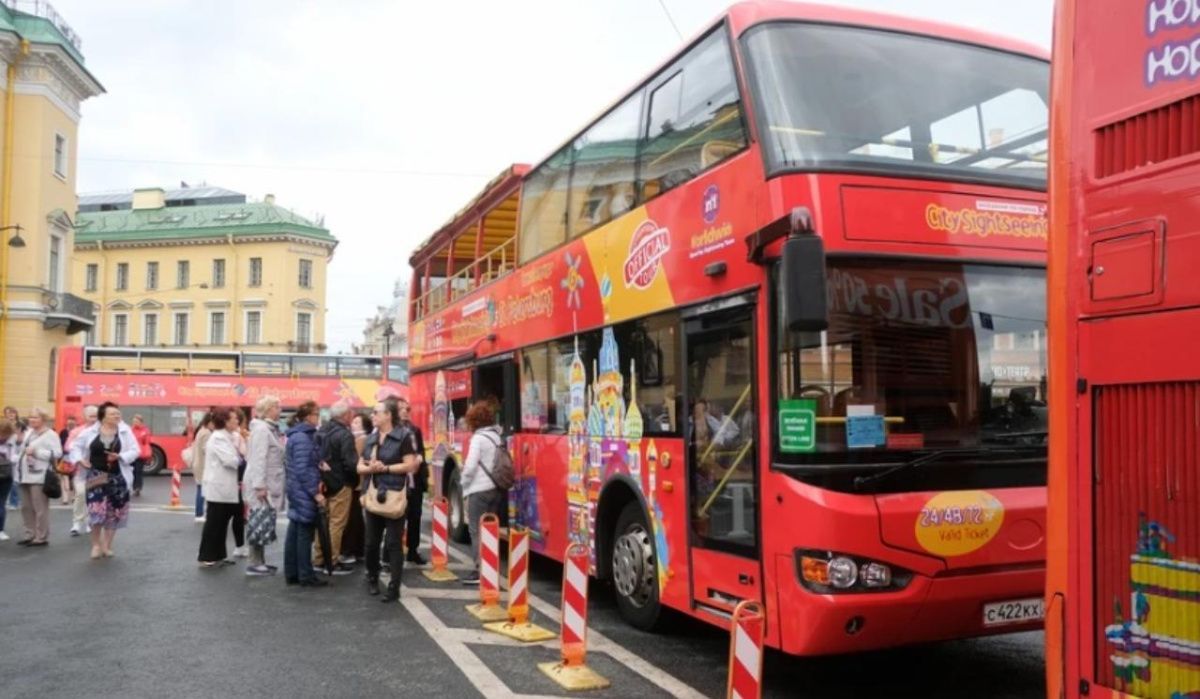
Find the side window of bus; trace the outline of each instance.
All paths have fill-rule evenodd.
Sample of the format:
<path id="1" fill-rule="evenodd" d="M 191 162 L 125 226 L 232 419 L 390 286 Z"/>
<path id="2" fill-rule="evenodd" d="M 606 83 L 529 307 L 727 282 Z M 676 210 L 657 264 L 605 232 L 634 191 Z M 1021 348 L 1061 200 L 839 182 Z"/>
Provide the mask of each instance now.
<path id="1" fill-rule="evenodd" d="M 636 201 L 635 189 L 636 147 L 638 137 L 642 104 L 642 92 L 638 91 L 602 118 L 573 143 L 573 159 L 569 203 L 570 209 L 568 227 L 570 237 L 575 237 L 631 209 Z"/>
<path id="2" fill-rule="evenodd" d="M 620 358 L 627 414 L 635 405 L 641 417 L 644 435 L 668 435 L 677 433 L 679 403 L 681 386 L 678 372 L 679 336 L 679 315 L 671 312 L 624 323 L 614 328 L 615 339 L 621 352 Z"/>
<path id="3" fill-rule="evenodd" d="M 546 344 L 522 349 L 519 367 L 520 395 L 520 425 L 522 431 L 545 432 L 554 424 L 553 412 L 554 408 L 548 399 L 548 390 L 549 348 Z"/>
<path id="4" fill-rule="evenodd" d="M 526 179 L 522 193 L 520 217 L 519 250 L 520 263 L 524 263 L 565 241 L 568 192 L 571 158 L 571 146 L 561 149 Z"/>
<path id="5" fill-rule="evenodd" d="M 663 74 L 670 77 L 653 89 L 650 97 L 649 118 L 639 156 L 641 199 L 646 200 L 681 184 L 740 150 L 747 145 L 733 64 L 724 31 L 716 30 Z"/>

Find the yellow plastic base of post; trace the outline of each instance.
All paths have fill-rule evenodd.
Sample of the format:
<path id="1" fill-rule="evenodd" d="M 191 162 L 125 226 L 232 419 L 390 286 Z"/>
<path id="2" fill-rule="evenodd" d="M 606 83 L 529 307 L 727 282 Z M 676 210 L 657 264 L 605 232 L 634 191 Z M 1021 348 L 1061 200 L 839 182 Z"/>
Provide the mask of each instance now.
<path id="1" fill-rule="evenodd" d="M 601 689 L 609 687 L 611 683 L 585 665 L 566 666 L 560 662 L 547 662 L 538 664 L 539 669 L 566 690 L 578 690 Z"/>
<path id="2" fill-rule="evenodd" d="M 553 639 L 558 635 L 538 625 L 527 622 L 518 624 L 507 621 L 493 622 L 484 624 L 484 629 L 524 642 L 539 642 Z"/>
<path id="3" fill-rule="evenodd" d="M 466 610 L 476 618 L 481 621 L 488 622 L 507 621 L 508 617 L 507 611 L 498 605 L 484 605 L 481 603 L 466 605 Z"/>
<path id="4" fill-rule="evenodd" d="M 458 579 L 457 575 L 446 569 L 439 570 L 433 569 L 423 569 L 421 572 L 425 577 L 431 581 L 438 582 L 445 582 L 454 581 Z"/>

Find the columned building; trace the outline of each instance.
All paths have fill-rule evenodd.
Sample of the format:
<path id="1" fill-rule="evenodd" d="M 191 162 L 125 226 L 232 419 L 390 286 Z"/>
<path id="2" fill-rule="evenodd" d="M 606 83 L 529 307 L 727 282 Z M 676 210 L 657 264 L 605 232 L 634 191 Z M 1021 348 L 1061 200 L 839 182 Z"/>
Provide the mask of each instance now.
<path id="1" fill-rule="evenodd" d="M 93 326 L 93 305 L 73 295 L 70 260 L 74 243 L 73 215 L 75 211 L 77 134 L 81 103 L 105 91 L 85 65 L 80 38 L 47 2 L 17 3 L 0 1 L 0 91 L 4 100 L 0 116 L 0 356 L 0 397 L 24 413 L 33 407 L 51 408 L 56 348 Z"/>
<path id="2" fill-rule="evenodd" d="M 76 220 L 74 284 L 96 309 L 97 322 L 87 340 L 89 344 L 113 347 L 320 353 L 325 351 L 326 284 L 328 263 L 338 242 L 327 229 L 275 203 L 273 194 L 251 203 L 244 194 L 215 187 L 187 187 L 169 191 L 159 188 L 81 195 Z"/>

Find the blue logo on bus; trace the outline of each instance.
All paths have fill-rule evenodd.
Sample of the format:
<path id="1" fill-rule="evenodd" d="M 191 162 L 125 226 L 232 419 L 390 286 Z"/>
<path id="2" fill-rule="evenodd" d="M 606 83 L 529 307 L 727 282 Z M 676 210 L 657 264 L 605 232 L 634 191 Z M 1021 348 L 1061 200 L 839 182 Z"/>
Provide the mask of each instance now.
<path id="1" fill-rule="evenodd" d="M 716 220 L 720 207 L 720 198 L 718 186 L 714 184 L 707 187 L 702 196 L 702 215 L 703 219 L 706 224 L 711 224 Z"/>

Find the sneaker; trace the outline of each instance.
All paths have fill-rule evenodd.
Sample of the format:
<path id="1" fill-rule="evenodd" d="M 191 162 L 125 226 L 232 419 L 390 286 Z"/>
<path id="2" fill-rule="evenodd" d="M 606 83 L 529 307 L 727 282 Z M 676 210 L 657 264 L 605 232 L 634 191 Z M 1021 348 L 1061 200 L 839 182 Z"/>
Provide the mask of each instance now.
<path id="1" fill-rule="evenodd" d="M 0 530 L 0 542 L 8 541 L 12 538 L 4 532 Z"/>
<path id="2" fill-rule="evenodd" d="M 245 575 L 250 576 L 269 576 L 274 574 L 275 572 L 265 565 L 260 565 L 258 566 L 250 566 L 245 569 Z"/>
<path id="3" fill-rule="evenodd" d="M 202 523 L 206 521 L 204 516 L 199 516 L 194 518 L 194 522 L 198 523 Z"/>
<path id="4" fill-rule="evenodd" d="M 244 558 L 248 557 L 248 547 L 244 546 L 234 548 L 233 556 L 240 558 Z"/>
<path id="5" fill-rule="evenodd" d="M 308 580 L 302 580 L 298 582 L 301 587 L 324 587 L 329 585 L 328 581 L 318 579 L 314 579 Z"/>
<path id="6" fill-rule="evenodd" d="M 426 561 L 414 548 L 407 553 L 406 559 L 407 561 L 418 565 L 424 565 Z"/>
<path id="7" fill-rule="evenodd" d="M 349 556 L 345 555 L 341 555 L 339 558 L 339 562 L 343 564 L 350 565 L 356 564 L 358 562 L 356 557 L 351 555 Z"/>
<path id="8" fill-rule="evenodd" d="M 218 562 L 222 566 L 232 566 L 236 565 L 236 561 L 227 558 Z"/>
<path id="9" fill-rule="evenodd" d="M 476 572 L 472 572 L 462 578 L 461 583 L 465 586 L 472 586 L 479 585 L 480 581 L 479 574 Z"/>
<path id="10" fill-rule="evenodd" d="M 271 570 L 273 574 L 274 573 L 278 570 L 278 566 L 270 564 L 265 564 L 267 568 Z"/>
<path id="11" fill-rule="evenodd" d="M 349 575 L 355 572 L 353 567 L 339 562 L 333 569 L 333 576 L 342 576 Z"/>
<path id="12" fill-rule="evenodd" d="M 69 535 L 72 537 L 76 537 L 80 536 L 81 532 L 79 530 L 77 526 L 73 526 L 70 530 Z"/>

